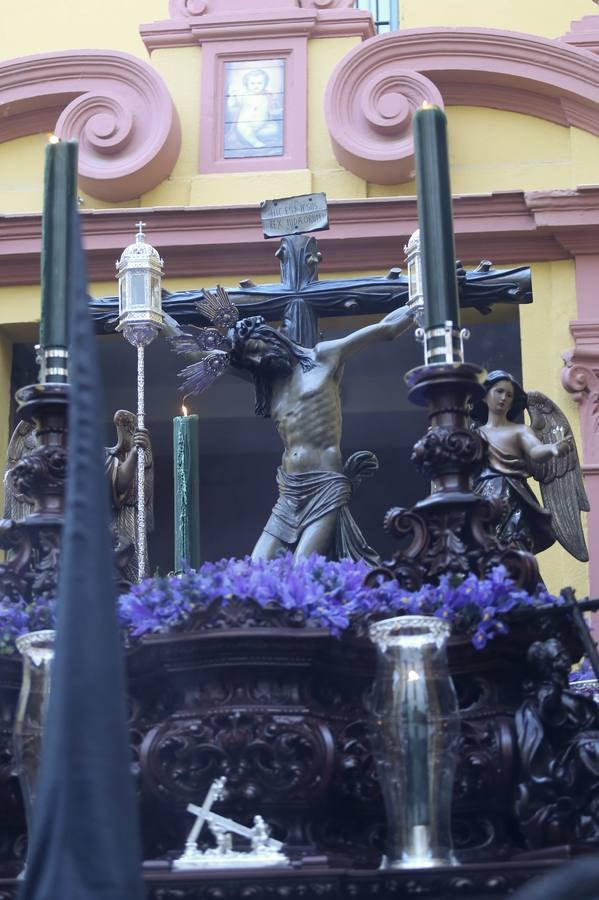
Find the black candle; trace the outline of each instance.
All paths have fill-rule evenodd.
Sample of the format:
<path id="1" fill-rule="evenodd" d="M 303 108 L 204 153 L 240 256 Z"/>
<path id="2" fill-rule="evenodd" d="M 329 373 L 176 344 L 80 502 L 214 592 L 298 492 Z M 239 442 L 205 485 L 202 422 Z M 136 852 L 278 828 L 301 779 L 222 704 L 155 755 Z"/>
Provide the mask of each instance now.
<path id="1" fill-rule="evenodd" d="M 451 194 L 447 145 L 447 124 L 445 115 L 439 107 L 425 104 L 414 115 L 414 125 L 418 211 L 422 260 L 424 300 L 424 330 L 443 326 L 446 321 L 451 321 L 454 328 L 459 329 L 459 310 L 455 258 Z"/>
<path id="2" fill-rule="evenodd" d="M 49 142 L 46 148 L 44 185 L 44 199 L 42 223 L 40 343 L 42 352 L 60 348 L 66 350 L 68 343 L 67 287 L 69 260 L 69 226 L 71 206 L 76 195 L 77 169 L 77 141 Z"/>

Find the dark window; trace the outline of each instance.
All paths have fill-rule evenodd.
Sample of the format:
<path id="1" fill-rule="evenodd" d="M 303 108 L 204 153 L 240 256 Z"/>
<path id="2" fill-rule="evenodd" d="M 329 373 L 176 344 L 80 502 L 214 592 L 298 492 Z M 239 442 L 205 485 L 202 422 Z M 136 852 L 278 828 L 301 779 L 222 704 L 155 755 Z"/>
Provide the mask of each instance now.
<path id="1" fill-rule="evenodd" d="M 398 29 L 399 25 L 398 18 L 398 0 L 358 0 L 357 6 L 361 9 L 369 10 L 372 14 L 375 26 L 379 34 Z"/>
<path id="2" fill-rule="evenodd" d="M 250 553 L 276 499 L 275 473 L 281 459 L 282 447 L 272 422 L 253 415 L 254 394 L 251 382 L 229 370 L 201 398 L 189 398 L 189 411 L 200 415 L 200 540 L 202 561 Z M 359 450 L 373 450 L 379 459 L 380 470 L 356 492 L 350 508 L 370 544 L 388 559 L 397 545 L 383 530 L 383 517 L 390 506 L 410 506 L 429 493 L 430 483 L 416 471 L 410 460 L 413 444 L 427 429 L 427 412 L 409 402 L 403 374 L 422 363 L 422 348 L 408 332 L 395 341 L 374 345 L 348 361 L 343 380 L 343 431 L 342 448 L 344 459 Z M 155 469 L 154 531 L 149 540 L 150 569 L 168 572 L 173 567 L 173 493 L 172 418 L 180 414 L 181 402 L 177 374 L 186 362 L 171 351 L 165 340 L 156 339 L 146 351 L 146 414 L 154 451 Z M 473 335 L 465 346 L 466 359 L 489 370 L 503 368 L 521 378 L 520 333 L 517 309 L 498 305 L 488 317 L 466 310 L 462 319 Z M 136 410 L 136 353 L 120 335 L 99 338 L 104 402 L 105 444 L 111 447 L 116 441 L 112 417 L 117 408 Z M 13 389 L 36 379 L 33 343 L 13 346 Z M 363 317 L 319 320 L 325 340 L 340 336 L 373 320 Z"/>

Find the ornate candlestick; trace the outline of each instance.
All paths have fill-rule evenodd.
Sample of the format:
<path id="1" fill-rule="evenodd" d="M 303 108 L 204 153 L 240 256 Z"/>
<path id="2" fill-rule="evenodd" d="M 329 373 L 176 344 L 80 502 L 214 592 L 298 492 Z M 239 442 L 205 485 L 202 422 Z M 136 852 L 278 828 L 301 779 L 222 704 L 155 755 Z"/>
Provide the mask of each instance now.
<path id="1" fill-rule="evenodd" d="M 145 242 L 145 236 L 142 230 L 145 223 L 139 222 L 135 242 L 125 249 L 116 264 L 119 287 L 119 317 L 117 330 L 122 331 L 125 339 L 137 349 L 137 429 L 145 429 L 145 374 L 144 359 L 145 347 L 151 343 L 163 328 L 164 320 L 161 304 L 161 281 L 163 261 L 156 250 Z M 142 581 L 146 574 L 146 519 L 145 496 L 145 452 L 138 446 L 137 473 L 137 489 L 138 493 L 137 520 L 138 581 Z"/>
<path id="2" fill-rule="evenodd" d="M 501 513 L 502 500 L 483 498 L 472 490 L 472 482 L 483 461 L 482 437 L 470 428 L 470 408 L 484 394 L 482 383 L 485 373 L 480 367 L 464 362 L 463 340 L 468 333 L 460 330 L 445 117 L 439 108 L 425 105 L 415 116 L 419 222 L 420 230 L 412 236 L 406 248 L 409 278 L 409 304 L 421 313 L 424 328 L 418 329 L 425 345 L 425 365 L 406 374 L 411 402 L 428 408 L 430 427 L 414 447 L 411 461 L 432 481 L 432 493 L 409 510 L 394 508 L 387 513 L 385 524 L 388 531 L 404 542 L 385 571 L 410 589 L 416 589 L 426 582 L 434 582 L 445 573 L 482 575 L 491 567 L 503 562 L 519 584 L 533 590 L 539 582 L 538 566 L 533 555 L 500 543 L 493 528 Z"/>
<path id="3" fill-rule="evenodd" d="M 52 140 L 46 147 L 42 225 L 40 346 L 38 359 L 40 366 L 39 383 L 21 388 L 16 394 L 20 424 L 9 446 L 9 467 L 5 479 L 5 514 L 9 517 L 0 521 L 0 545 L 7 551 L 7 561 L 0 566 L 0 580 L 5 595 L 28 597 L 41 594 L 55 595 L 64 509 L 64 491 L 67 461 L 66 446 L 69 387 L 67 366 L 68 324 L 68 299 L 71 257 L 69 217 L 75 194 L 77 177 L 77 142 Z M 17 512 L 17 504 L 22 504 L 29 513 Z"/>

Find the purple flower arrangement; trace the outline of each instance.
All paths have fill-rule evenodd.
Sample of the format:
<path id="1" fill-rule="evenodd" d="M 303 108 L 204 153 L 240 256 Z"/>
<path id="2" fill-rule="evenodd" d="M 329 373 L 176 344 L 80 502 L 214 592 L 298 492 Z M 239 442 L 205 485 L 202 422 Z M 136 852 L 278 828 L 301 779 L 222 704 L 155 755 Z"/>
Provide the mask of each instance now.
<path id="1" fill-rule="evenodd" d="M 118 598 L 118 613 L 128 642 L 153 634 L 193 631 L 209 618 L 211 613 L 230 604 L 255 604 L 263 610 L 282 610 L 293 614 L 294 624 L 325 629 L 337 638 L 346 632 L 363 633 L 369 621 L 405 614 L 438 616 L 451 622 L 454 633 L 469 634 L 475 647 L 481 650 L 494 635 L 506 634 L 509 614 L 517 608 L 563 603 L 562 597 L 553 597 L 541 589 L 533 596 L 515 587 L 503 566 L 496 567 L 486 578 L 443 576 L 437 585 L 426 585 L 416 592 L 404 591 L 395 580 L 379 580 L 375 586 L 365 587 L 364 580 L 370 570 L 365 563 L 347 560 L 331 561 L 317 555 L 297 560 L 289 553 L 271 561 L 253 561 L 248 558 L 205 563 L 198 570 L 186 569 L 180 574 L 149 578 Z M 54 627 L 56 602 L 39 597 L 30 603 L 4 598 L 0 603 L 0 654 L 14 653 L 14 638 L 28 631 Z"/>
<path id="2" fill-rule="evenodd" d="M 297 560 L 288 554 L 273 560 L 225 559 L 215 563 L 207 563 L 197 570 L 187 569 L 179 575 L 147 579 L 119 598 L 119 611 L 122 624 L 132 638 L 175 631 L 192 630 L 198 613 L 231 602 L 252 602 L 269 609 L 275 607 L 300 613 L 302 624 L 323 629 L 338 637 L 345 632 L 363 630 L 365 623 L 377 619 L 405 614 L 432 615 L 451 621 L 454 633 L 469 633 L 474 646 L 481 650 L 492 637 L 507 632 L 506 616 L 516 608 L 564 603 L 562 598 L 553 596 L 541 589 L 533 595 L 516 588 L 503 566 L 495 567 L 487 578 L 443 576 L 437 585 L 426 585 L 416 592 L 407 592 L 394 580 L 380 580 L 376 586 L 366 587 L 363 581 L 370 570 L 365 563 L 346 560 L 334 562 L 317 555 Z"/>
<path id="3" fill-rule="evenodd" d="M 5 597 L 0 600 L 0 656 L 16 652 L 15 643 L 16 638 L 31 631 L 50 629 L 55 628 L 56 608 L 56 600 L 40 596 L 29 602 L 21 598 L 14 598 Z"/>

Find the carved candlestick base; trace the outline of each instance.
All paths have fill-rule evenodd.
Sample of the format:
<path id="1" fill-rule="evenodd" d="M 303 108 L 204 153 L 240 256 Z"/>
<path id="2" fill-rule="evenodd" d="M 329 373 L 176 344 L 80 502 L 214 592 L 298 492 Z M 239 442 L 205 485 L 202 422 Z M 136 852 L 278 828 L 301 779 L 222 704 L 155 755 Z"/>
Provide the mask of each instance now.
<path id="1" fill-rule="evenodd" d="M 417 590 L 424 582 L 434 582 L 445 573 L 482 575 L 494 566 L 503 563 L 519 586 L 532 590 L 540 581 L 535 557 L 515 547 L 502 544 L 496 536 L 495 525 L 501 514 L 503 501 L 483 498 L 472 490 L 472 478 L 481 467 L 483 459 L 483 445 L 480 435 L 470 429 L 469 411 L 472 403 L 484 394 L 481 382 L 484 371 L 475 365 L 465 363 L 449 365 L 441 364 L 419 367 L 406 375 L 411 402 L 428 407 L 430 423 L 428 431 L 414 446 L 412 460 L 421 472 L 430 477 L 432 484 L 431 494 L 410 509 L 394 508 L 387 513 L 385 526 L 389 533 L 401 540 L 402 545 L 386 568 L 372 572 L 371 579 L 382 572 L 395 577 L 409 590 Z"/>
<path id="2" fill-rule="evenodd" d="M 30 421 L 33 426 L 36 440 L 36 447 L 21 458 L 7 474 L 11 489 L 19 499 L 32 505 L 32 512 L 19 521 L 9 518 L 0 520 L 0 546 L 7 551 L 7 561 L 0 566 L 0 582 L 9 595 L 27 597 L 42 594 L 52 595 L 56 593 L 61 536 L 64 513 L 64 496 L 67 462 L 66 440 L 69 384 L 34 384 L 20 389 L 16 395 L 20 420 Z"/>

